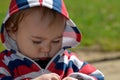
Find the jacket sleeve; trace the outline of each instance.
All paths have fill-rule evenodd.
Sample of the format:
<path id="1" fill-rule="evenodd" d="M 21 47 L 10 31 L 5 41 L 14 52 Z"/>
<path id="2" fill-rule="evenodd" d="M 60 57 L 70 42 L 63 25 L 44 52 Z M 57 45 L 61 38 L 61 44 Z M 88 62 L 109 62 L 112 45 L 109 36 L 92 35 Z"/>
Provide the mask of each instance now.
<path id="1" fill-rule="evenodd" d="M 76 78 L 79 80 L 83 79 L 84 80 L 104 80 L 104 76 L 102 72 L 97 69 L 93 66 L 86 62 L 79 60 L 76 56 L 72 55 L 70 59 L 70 61 L 72 64 L 72 68 L 74 72 L 75 73 L 70 73 L 69 76 Z"/>

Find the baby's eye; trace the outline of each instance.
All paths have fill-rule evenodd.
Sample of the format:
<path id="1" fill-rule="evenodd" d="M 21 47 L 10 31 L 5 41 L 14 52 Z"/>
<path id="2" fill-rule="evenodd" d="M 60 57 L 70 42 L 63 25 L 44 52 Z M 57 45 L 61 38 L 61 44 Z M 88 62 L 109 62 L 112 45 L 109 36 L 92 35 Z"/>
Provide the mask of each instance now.
<path id="1" fill-rule="evenodd" d="M 40 41 L 33 41 L 34 44 L 40 44 L 42 42 Z"/>
<path id="2" fill-rule="evenodd" d="M 59 43 L 61 41 L 59 40 L 55 40 L 51 42 L 55 43 Z"/>

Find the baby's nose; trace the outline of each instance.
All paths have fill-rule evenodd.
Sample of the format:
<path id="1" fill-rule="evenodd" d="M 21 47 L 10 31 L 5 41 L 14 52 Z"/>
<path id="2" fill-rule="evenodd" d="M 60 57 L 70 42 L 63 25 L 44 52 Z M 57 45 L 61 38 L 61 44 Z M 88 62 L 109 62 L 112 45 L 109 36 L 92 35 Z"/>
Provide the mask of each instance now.
<path id="1" fill-rule="evenodd" d="M 43 45 L 41 51 L 44 53 L 49 53 L 51 51 L 51 47 L 50 44 L 45 44 L 47 45 Z"/>

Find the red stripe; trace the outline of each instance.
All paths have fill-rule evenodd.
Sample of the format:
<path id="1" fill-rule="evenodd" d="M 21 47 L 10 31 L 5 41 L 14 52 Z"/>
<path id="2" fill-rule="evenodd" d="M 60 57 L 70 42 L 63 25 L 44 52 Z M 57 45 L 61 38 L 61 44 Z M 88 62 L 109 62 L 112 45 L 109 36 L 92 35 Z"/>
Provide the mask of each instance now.
<path id="1" fill-rule="evenodd" d="M 8 51 L 6 55 L 8 57 L 12 55 L 13 53 L 9 51 Z"/>
<path id="2" fill-rule="evenodd" d="M 25 79 L 21 79 L 24 80 L 31 80 L 33 78 L 23 78 Z"/>
<path id="3" fill-rule="evenodd" d="M 29 67 L 25 65 L 18 66 L 18 68 L 15 68 L 14 71 L 14 77 L 16 78 L 20 76 L 20 75 L 24 75 L 30 73 L 34 71 L 34 72 L 38 72 L 40 69 L 37 67 L 36 66 L 34 63 L 33 65 L 30 66 L 32 67 Z"/>
<path id="4" fill-rule="evenodd" d="M 66 37 L 70 37 L 75 39 L 76 37 L 76 36 L 75 32 L 64 32 L 63 36 Z"/>
<path id="5" fill-rule="evenodd" d="M 64 75 L 64 71 L 63 70 L 59 70 L 55 68 L 55 63 L 53 61 L 53 64 L 52 62 L 48 68 L 48 70 L 52 72 L 57 73 L 60 77 L 61 79 Z"/>
<path id="6" fill-rule="evenodd" d="M 39 0 L 40 4 L 41 7 L 42 5 L 43 0 Z"/>
<path id="7" fill-rule="evenodd" d="M 97 70 L 96 69 L 96 68 L 90 65 L 90 64 L 86 64 L 88 65 L 83 66 L 81 70 L 80 71 L 81 73 L 88 74 L 88 75 Z"/>
<path id="8" fill-rule="evenodd" d="M 10 15 L 11 15 L 19 10 L 19 9 L 16 3 L 16 0 L 12 0 L 10 4 L 9 11 Z"/>
<path id="9" fill-rule="evenodd" d="M 1 61 L 4 60 L 3 57 L 2 58 L 0 57 L 0 67 L 6 69 L 10 73 L 10 70 L 8 69 L 8 66 L 7 66 Z M 0 55 L 1 56 L 1 55 Z"/>
<path id="10" fill-rule="evenodd" d="M 82 37 L 81 34 L 77 34 L 77 41 L 80 42 Z"/>
<path id="11" fill-rule="evenodd" d="M 2 43 L 6 42 L 5 41 L 3 33 L 0 34 Z"/>
<path id="12" fill-rule="evenodd" d="M 60 77 L 62 79 L 64 76 L 65 72 L 62 70 L 55 69 L 51 72 L 57 73 Z"/>
<path id="13" fill-rule="evenodd" d="M 55 63 L 53 61 L 48 68 L 48 70 L 50 70 L 54 69 L 55 65 Z"/>
<path id="14" fill-rule="evenodd" d="M 69 18 L 69 16 L 66 8 L 63 0 L 62 1 L 62 13 L 68 20 Z"/>
<path id="15" fill-rule="evenodd" d="M 67 71 L 66 77 L 67 76 L 74 72 L 72 68 L 69 68 Z"/>

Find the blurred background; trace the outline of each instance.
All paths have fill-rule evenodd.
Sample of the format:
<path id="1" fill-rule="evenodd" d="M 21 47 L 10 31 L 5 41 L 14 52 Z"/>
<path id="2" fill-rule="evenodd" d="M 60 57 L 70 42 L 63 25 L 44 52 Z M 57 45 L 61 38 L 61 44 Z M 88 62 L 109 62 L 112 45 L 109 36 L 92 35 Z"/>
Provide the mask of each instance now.
<path id="1" fill-rule="evenodd" d="M 80 30 L 82 34 L 82 39 L 81 43 L 75 48 L 71 50 L 77 53 L 78 53 L 79 57 L 89 62 L 95 66 L 103 72 L 105 76 L 106 80 L 120 80 L 120 41 L 120 10 L 119 3 L 120 5 L 120 0 L 64 0 L 69 13 L 70 18 L 74 21 Z M 7 11 L 9 2 L 11 1 L 9 0 L 0 0 L 0 22 L 1 24 L 3 20 Z M 4 48 L 0 41 L 0 50 L 1 52 Z"/>

